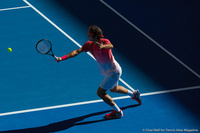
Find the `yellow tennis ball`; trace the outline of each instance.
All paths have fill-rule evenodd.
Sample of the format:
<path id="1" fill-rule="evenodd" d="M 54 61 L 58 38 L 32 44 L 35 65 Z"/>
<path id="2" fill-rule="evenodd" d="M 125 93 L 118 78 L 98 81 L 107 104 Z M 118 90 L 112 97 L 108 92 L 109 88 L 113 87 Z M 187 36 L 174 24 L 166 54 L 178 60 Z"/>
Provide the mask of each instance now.
<path id="1" fill-rule="evenodd" d="M 9 51 L 7 52 L 12 52 L 12 49 L 10 48 L 6 49 Z"/>

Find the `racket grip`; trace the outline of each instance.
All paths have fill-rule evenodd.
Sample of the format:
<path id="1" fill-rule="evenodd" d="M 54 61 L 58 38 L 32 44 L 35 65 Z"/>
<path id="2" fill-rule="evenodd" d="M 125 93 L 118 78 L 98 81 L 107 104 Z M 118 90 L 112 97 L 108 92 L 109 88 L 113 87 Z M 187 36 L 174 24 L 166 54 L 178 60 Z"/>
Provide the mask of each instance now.
<path id="1" fill-rule="evenodd" d="M 57 60 L 58 59 L 57 56 L 54 55 L 54 59 Z"/>

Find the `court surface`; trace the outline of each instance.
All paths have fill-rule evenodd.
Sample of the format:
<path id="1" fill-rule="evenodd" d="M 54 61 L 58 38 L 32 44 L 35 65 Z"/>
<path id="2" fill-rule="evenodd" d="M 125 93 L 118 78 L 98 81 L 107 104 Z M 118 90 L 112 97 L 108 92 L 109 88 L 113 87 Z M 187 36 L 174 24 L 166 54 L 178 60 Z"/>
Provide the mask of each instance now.
<path id="1" fill-rule="evenodd" d="M 38 1 L 32 0 L 0 0 L 0 41 L 1 76 L 0 85 L 0 133 L 48 133 L 53 132 L 66 133 L 75 133 L 79 132 L 86 133 L 97 133 L 104 132 L 109 133 L 132 132 L 136 133 L 145 132 L 200 132 L 200 96 L 200 64 L 199 60 L 200 56 L 200 40 L 199 36 L 200 10 L 200 2 L 197 0 L 175 0 L 162 1 L 156 0 L 150 1 L 146 0 L 134 1 L 127 0 L 121 1 L 117 0 L 113 1 L 105 0 L 88 0 L 84 1 L 78 0 L 42 0 Z M 120 119 L 107 120 L 103 118 L 105 114 L 110 112 L 111 108 L 103 102 L 99 98 L 96 94 L 97 89 L 104 77 L 100 73 L 97 62 L 93 59 L 90 53 L 82 53 L 74 58 L 58 63 L 50 56 L 38 54 L 35 48 L 36 43 L 41 39 L 45 38 L 50 40 L 53 45 L 53 51 L 56 56 L 62 56 L 80 47 L 88 40 L 87 35 L 88 27 L 95 24 L 102 28 L 105 38 L 108 38 L 114 46 L 113 53 L 116 59 L 122 67 L 123 73 L 121 78 L 119 84 L 131 90 L 135 89 L 139 89 L 142 97 L 143 104 L 140 106 L 128 96 L 109 92 L 108 93 L 122 109 L 124 113 L 124 117 Z M 9 53 L 6 49 L 10 47 L 14 50 Z"/>

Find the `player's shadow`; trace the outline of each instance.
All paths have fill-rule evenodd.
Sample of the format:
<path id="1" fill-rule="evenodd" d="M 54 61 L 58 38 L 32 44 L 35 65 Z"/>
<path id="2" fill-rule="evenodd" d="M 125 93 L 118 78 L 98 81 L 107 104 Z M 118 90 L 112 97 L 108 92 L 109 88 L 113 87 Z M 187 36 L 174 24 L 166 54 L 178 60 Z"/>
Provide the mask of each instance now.
<path id="1" fill-rule="evenodd" d="M 0 132 L 1 133 L 49 133 L 61 131 L 66 130 L 74 126 L 90 124 L 95 123 L 111 120 L 114 120 L 112 119 L 104 119 L 104 118 L 97 120 L 81 122 L 82 121 L 87 118 L 95 116 L 104 114 L 109 112 L 112 110 L 106 110 L 108 111 L 104 111 L 93 113 L 86 115 L 70 119 L 55 123 L 50 124 L 45 126 L 30 128 L 26 129 L 22 129 L 16 130 L 6 131 Z M 131 105 L 129 106 L 123 107 L 120 109 L 124 110 L 130 108 L 136 107 L 139 105 Z"/>

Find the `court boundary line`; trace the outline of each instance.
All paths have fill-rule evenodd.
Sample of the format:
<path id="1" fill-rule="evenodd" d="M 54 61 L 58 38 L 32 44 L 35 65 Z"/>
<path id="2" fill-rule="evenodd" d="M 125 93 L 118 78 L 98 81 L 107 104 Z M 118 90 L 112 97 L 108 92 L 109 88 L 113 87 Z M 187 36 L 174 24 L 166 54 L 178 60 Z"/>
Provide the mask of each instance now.
<path id="1" fill-rule="evenodd" d="M 0 11 L 4 11 L 13 10 L 19 9 L 30 8 L 30 6 L 19 6 L 21 7 L 16 7 L 8 8 L 0 9 Z"/>
<path id="2" fill-rule="evenodd" d="M 34 10 L 48 22 L 52 25 L 64 35 L 69 39 L 75 44 L 79 47 L 82 47 L 79 43 L 70 36 L 64 31 L 59 27 L 52 21 L 41 12 L 26 0 L 22 0 Z M 133 91 L 136 90 L 132 87 L 122 79 L 121 78 L 119 80 L 126 86 L 128 86 L 126 87 Z M 96 60 L 91 53 L 87 52 L 87 54 L 91 57 L 96 61 Z"/>
<path id="3" fill-rule="evenodd" d="M 117 11 L 108 4 L 102 0 L 99 1 L 115 13 L 125 21 L 138 31 L 147 38 L 155 44 L 170 56 L 176 60 L 178 62 L 192 73 L 199 78 L 200 78 L 200 75 L 187 65 L 175 56 L 165 48 L 162 46 L 152 38 L 144 32 L 130 21 Z"/>
<path id="4" fill-rule="evenodd" d="M 75 106 L 89 104 L 103 102 L 103 100 L 99 99 L 98 100 L 94 100 L 82 102 L 74 103 L 59 105 L 46 107 L 31 109 L 24 110 L 18 111 L 9 112 L 5 113 L 0 113 L 0 117 L 3 116 L 13 115 L 27 113 L 39 111 L 41 111 L 53 109 L 63 108 Z M 150 92 L 141 94 L 141 97 L 145 96 L 149 96 L 154 95 L 163 94 L 175 92 L 185 91 L 197 89 L 200 89 L 200 86 L 191 86 L 193 87 L 188 87 L 175 89 L 162 91 Z M 124 96 L 120 97 L 114 97 L 113 100 L 118 100 L 130 98 L 130 96 Z"/>

